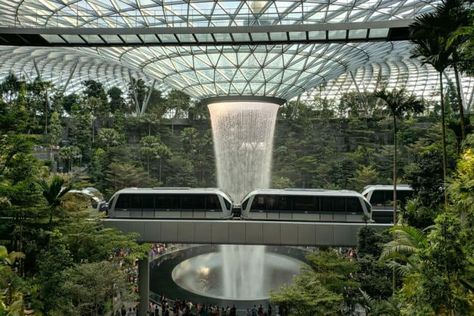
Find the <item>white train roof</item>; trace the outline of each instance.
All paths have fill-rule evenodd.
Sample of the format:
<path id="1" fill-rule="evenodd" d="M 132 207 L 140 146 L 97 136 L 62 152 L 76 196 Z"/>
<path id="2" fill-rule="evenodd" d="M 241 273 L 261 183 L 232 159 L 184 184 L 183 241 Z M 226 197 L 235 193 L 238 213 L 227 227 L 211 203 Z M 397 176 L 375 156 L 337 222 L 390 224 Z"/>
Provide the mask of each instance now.
<path id="1" fill-rule="evenodd" d="M 369 185 L 365 187 L 364 188 L 362 195 L 364 195 L 371 191 L 380 190 L 393 190 L 395 186 L 391 185 L 382 185 L 378 184 L 376 185 Z M 397 184 L 397 191 L 411 191 L 413 190 L 411 186 L 407 184 Z"/>
<path id="2" fill-rule="evenodd" d="M 328 196 L 351 197 L 359 197 L 364 198 L 361 194 L 355 191 L 349 190 L 336 190 L 314 189 L 300 189 L 297 188 L 293 189 L 258 189 L 251 192 L 242 200 L 244 200 L 253 195 L 297 195 L 302 196 L 300 195 L 307 196 Z"/>
<path id="3" fill-rule="evenodd" d="M 231 200 L 227 194 L 219 189 L 215 188 L 200 188 L 178 187 L 168 187 L 146 188 L 131 187 L 129 188 L 125 188 L 118 191 L 113 195 L 124 194 L 208 194 L 210 193 L 220 195 L 224 197 L 229 200 Z"/>

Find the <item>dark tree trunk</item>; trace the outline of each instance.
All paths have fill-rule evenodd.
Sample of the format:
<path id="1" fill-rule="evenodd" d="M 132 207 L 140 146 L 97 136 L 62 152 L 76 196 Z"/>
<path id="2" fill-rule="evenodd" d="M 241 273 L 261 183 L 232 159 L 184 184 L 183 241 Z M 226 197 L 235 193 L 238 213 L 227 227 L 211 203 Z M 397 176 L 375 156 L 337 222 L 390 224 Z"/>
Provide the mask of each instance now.
<path id="1" fill-rule="evenodd" d="M 459 108 L 460 114 L 460 119 L 461 137 L 461 141 L 465 139 L 465 135 L 464 116 L 464 111 L 462 99 L 461 88 L 461 84 L 459 78 L 459 74 L 458 70 L 457 65 L 455 62 L 453 65 L 456 81 L 456 87 L 457 91 Z"/>
<path id="2" fill-rule="evenodd" d="M 396 117 L 397 116 L 393 115 L 394 133 L 394 145 L 393 166 L 393 223 L 396 224 L 397 222 L 397 124 Z"/>
<path id="3" fill-rule="evenodd" d="M 442 137 L 443 159 L 443 185 L 444 199 L 445 209 L 447 206 L 446 182 L 447 174 L 447 160 L 446 141 L 445 120 L 445 106 L 444 102 L 443 81 L 443 73 L 441 70 L 440 75 L 440 88 L 441 104 L 440 102 L 441 107 L 442 127 Z"/>

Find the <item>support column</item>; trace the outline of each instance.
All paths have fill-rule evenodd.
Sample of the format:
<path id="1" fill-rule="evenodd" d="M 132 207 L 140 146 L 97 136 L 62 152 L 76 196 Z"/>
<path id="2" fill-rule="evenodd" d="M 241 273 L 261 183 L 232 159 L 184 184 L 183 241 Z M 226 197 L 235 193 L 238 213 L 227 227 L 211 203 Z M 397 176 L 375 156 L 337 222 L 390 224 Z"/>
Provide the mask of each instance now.
<path id="1" fill-rule="evenodd" d="M 139 260 L 138 263 L 138 279 L 139 301 L 138 316 L 147 316 L 147 311 L 149 304 L 149 260 L 148 255 L 144 258 Z"/>

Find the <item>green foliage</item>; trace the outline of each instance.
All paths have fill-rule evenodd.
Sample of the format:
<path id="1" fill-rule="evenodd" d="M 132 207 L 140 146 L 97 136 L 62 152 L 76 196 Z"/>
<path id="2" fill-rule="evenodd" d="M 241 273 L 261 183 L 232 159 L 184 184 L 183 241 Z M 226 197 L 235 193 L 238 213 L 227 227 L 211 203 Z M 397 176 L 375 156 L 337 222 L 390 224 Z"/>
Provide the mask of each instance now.
<path id="1" fill-rule="evenodd" d="M 98 134 L 98 144 L 104 148 L 116 147 L 117 146 L 121 145 L 123 142 L 123 137 L 119 132 L 114 129 L 110 128 L 101 128 Z"/>
<path id="2" fill-rule="evenodd" d="M 23 302 L 22 283 L 20 278 L 16 274 L 13 268 L 15 262 L 24 258 L 24 254 L 16 252 L 11 252 L 9 253 L 6 247 L 0 245 L 0 315 L 22 315 L 23 311 Z"/>
<path id="3" fill-rule="evenodd" d="M 474 311 L 472 303 L 473 296 L 473 280 L 472 273 L 474 265 L 473 254 L 472 221 L 467 213 L 473 205 L 464 203 L 470 196 L 464 196 L 462 188 L 466 183 L 469 187 L 472 175 L 474 156 L 468 149 L 459 162 L 456 174 L 449 188 L 451 203 L 448 209 L 436 217 L 434 224 L 428 232 L 422 232 L 410 226 L 398 225 L 393 228 L 394 240 L 386 244 L 381 256 L 381 260 L 389 260 L 391 266 L 396 267 L 403 277 L 403 283 L 398 293 L 402 315 L 471 315 Z"/>
<path id="4" fill-rule="evenodd" d="M 291 315 L 336 315 L 353 309 L 358 291 L 359 283 L 352 277 L 358 268 L 356 262 L 350 260 L 342 257 L 332 250 L 315 253 L 311 253 L 307 255 L 307 260 L 308 266 L 303 267 L 301 273 L 295 277 L 293 284 L 283 287 L 277 292 L 271 294 L 271 302 L 284 306 Z"/>
<path id="5" fill-rule="evenodd" d="M 126 187 L 150 187 L 155 186 L 157 181 L 149 177 L 146 171 L 141 168 L 129 163 L 125 163 L 113 162 L 108 167 L 106 171 L 106 176 L 105 180 L 107 184 L 108 192 L 110 194 L 116 191 Z"/>
<path id="6" fill-rule="evenodd" d="M 61 287 L 62 294 L 63 292 L 68 304 L 59 307 L 59 311 L 72 315 L 103 315 L 111 311 L 111 303 L 114 296 L 120 297 L 125 301 L 134 300 L 133 296 L 129 294 L 130 290 L 126 291 L 130 285 L 125 282 L 125 273 L 114 264 L 107 261 L 90 263 L 82 263 L 75 266 L 64 271 L 64 275 L 65 281 Z"/>
<path id="7" fill-rule="evenodd" d="M 364 187 L 371 184 L 378 183 L 379 175 L 379 173 L 375 167 L 371 166 L 361 166 L 360 168 L 356 170 L 354 175 L 353 177 L 349 179 L 350 184 L 350 188 L 351 187 L 358 191 L 362 191 Z"/>
<path id="8" fill-rule="evenodd" d="M 190 104 L 190 97 L 182 91 L 173 89 L 169 93 L 167 99 L 167 107 L 170 108 L 174 109 L 174 117 L 172 118 L 182 118 L 185 113 L 189 110 Z"/>

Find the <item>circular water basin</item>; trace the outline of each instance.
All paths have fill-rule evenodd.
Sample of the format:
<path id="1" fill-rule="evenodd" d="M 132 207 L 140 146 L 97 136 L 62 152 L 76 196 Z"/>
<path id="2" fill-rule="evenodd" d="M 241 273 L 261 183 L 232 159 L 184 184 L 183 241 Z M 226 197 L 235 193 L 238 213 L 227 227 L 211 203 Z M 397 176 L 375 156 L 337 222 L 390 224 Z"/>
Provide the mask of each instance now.
<path id="1" fill-rule="evenodd" d="M 294 276 L 299 273 L 301 268 L 305 264 L 301 261 L 281 254 L 265 252 L 257 258 L 251 254 L 243 252 L 225 252 L 221 251 L 203 254 L 187 259 L 176 265 L 172 271 L 172 280 L 180 287 L 195 294 L 219 299 L 232 300 L 264 300 L 269 298 L 271 290 L 276 290 L 282 286 L 291 283 Z"/>

